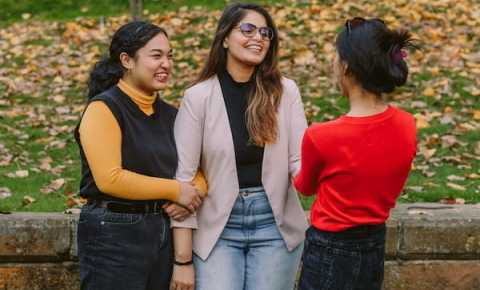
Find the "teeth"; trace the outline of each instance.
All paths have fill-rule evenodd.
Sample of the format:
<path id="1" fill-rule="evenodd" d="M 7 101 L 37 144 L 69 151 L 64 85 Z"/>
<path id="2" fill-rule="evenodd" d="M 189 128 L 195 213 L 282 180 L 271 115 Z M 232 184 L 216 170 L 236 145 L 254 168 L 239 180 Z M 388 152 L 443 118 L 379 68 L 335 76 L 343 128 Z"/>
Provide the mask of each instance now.
<path id="1" fill-rule="evenodd" d="M 253 50 L 259 52 L 263 49 L 259 46 L 257 45 L 249 45 L 251 46 L 247 46 L 247 49 Z"/>

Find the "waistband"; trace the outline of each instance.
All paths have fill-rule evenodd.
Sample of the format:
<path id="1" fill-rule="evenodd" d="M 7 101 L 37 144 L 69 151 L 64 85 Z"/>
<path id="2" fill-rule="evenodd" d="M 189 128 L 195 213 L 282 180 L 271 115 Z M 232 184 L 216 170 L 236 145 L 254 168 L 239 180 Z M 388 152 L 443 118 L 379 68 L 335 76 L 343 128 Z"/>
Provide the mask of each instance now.
<path id="1" fill-rule="evenodd" d="M 93 204 L 98 207 L 105 208 L 113 212 L 120 213 L 125 213 L 148 214 L 164 214 L 163 205 L 167 202 L 164 200 L 143 201 L 115 200 L 97 199 L 91 198 L 87 200 L 87 204 Z"/>
<path id="2" fill-rule="evenodd" d="M 258 187 L 254 187 L 240 188 L 239 193 L 240 196 L 245 197 L 246 197 L 253 194 L 263 193 L 264 195 L 265 191 L 265 190 L 263 186 L 256 186 Z"/>
<path id="3" fill-rule="evenodd" d="M 371 225 L 364 225 L 352 227 L 342 231 L 338 232 L 331 232 L 318 229 L 312 226 L 310 228 L 316 232 L 327 238 L 340 239 L 346 239 L 365 238 L 377 234 L 384 232 L 386 228 L 385 222 L 381 224 Z"/>

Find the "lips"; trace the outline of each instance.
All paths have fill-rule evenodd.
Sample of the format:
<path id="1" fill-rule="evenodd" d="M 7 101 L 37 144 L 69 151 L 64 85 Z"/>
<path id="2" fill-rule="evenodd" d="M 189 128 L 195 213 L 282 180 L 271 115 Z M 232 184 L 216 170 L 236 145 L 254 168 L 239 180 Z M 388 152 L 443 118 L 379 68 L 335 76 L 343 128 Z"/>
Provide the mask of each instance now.
<path id="1" fill-rule="evenodd" d="M 155 80 L 159 81 L 160 82 L 166 82 L 168 80 L 169 74 L 170 73 L 165 72 L 161 72 L 159 73 L 155 73 L 154 76 Z"/>
<path id="2" fill-rule="evenodd" d="M 247 45 L 246 48 L 251 51 L 255 53 L 261 53 L 263 49 L 263 46 L 262 46 L 258 44 L 249 44 L 251 45 Z"/>

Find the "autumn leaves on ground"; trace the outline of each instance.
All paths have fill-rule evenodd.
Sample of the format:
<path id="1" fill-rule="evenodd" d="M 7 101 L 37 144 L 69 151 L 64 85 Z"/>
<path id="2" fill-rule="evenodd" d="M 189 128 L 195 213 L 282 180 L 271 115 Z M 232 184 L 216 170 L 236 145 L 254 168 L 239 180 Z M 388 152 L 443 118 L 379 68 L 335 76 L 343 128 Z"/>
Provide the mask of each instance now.
<path id="1" fill-rule="evenodd" d="M 279 28 L 281 48 L 281 70 L 287 76 L 296 80 L 300 87 L 309 121 L 323 121 L 332 119 L 347 111 L 347 101 L 338 95 L 330 80 L 330 63 L 334 49 L 334 37 L 346 18 L 357 16 L 383 18 L 389 25 L 399 28 L 403 26 L 413 31 L 422 49 L 411 53 L 408 58 L 411 70 L 411 77 L 408 85 L 390 96 L 393 103 L 413 113 L 416 117 L 419 130 L 418 156 L 401 201 L 430 201 L 471 203 L 480 201 L 480 6 L 477 0 L 406 1 L 337 1 L 301 3 L 286 2 L 268 6 Z M 77 196 L 80 171 L 77 148 L 72 133 L 82 111 L 85 100 L 85 85 L 91 65 L 105 53 L 109 38 L 115 29 L 128 20 L 127 16 L 92 18 L 84 17 L 69 21 L 36 20 L 27 14 L 23 19 L 0 29 L 0 211 L 61 211 L 68 207 L 78 206 L 81 201 Z M 159 12 L 152 8 L 145 18 L 166 28 L 171 38 L 175 56 L 175 70 L 171 87 L 164 93 L 164 97 L 177 104 L 183 90 L 197 74 L 204 60 L 221 10 L 201 7 L 182 7 L 169 12 Z M 311 200 L 304 200 L 306 208 Z"/>

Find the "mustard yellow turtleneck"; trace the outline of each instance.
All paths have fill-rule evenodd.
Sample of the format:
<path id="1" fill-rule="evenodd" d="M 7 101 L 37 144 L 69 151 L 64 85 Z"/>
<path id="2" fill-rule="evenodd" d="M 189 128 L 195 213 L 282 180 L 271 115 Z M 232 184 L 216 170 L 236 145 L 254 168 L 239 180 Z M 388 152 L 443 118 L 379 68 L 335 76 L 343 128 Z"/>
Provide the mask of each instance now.
<path id="1" fill-rule="evenodd" d="M 164 199 L 172 201 L 177 201 L 180 193 L 180 186 L 179 182 L 173 179 L 157 178 L 139 174 L 122 168 L 121 165 L 121 130 L 113 114 L 105 103 L 100 101 L 95 101 L 89 104 L 83 116 L 79 127 L 80 139 L 82 147 L 96 184 L 100 191 L 119 198 L 134 200 L 143 200 Z M 154 113 L 153 104 L 155 101 L 156 96 L 149 96 L 144 94 L 121 79 L 117 85 L 122 91 L 130 97 L 145 114 L 150 115 Z M 204 177 L 200 171 L 193 181 L 198 189 L 203 192 L 207 192 L 207 185 Z M 102 147 L 97 145 L 102 143 Z"/>

